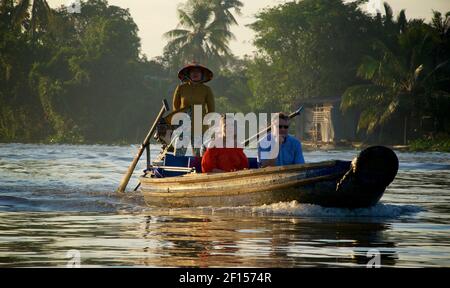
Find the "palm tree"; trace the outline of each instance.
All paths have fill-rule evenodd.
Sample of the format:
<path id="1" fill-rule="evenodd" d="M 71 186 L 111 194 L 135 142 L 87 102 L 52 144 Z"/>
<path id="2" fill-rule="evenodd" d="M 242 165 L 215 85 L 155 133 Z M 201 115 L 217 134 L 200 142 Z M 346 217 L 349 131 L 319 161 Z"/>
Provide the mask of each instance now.
<path id="1" fill-rule="evenodd" d="M 434 84 L 440 79 L 435 75 L 450 62 L 446 61 L 436 64 L 429 57 L 434 44 L 427 25 L 415 21 L 413 25 L 409 24 L 402 34 L 398 35 L 397 49 L 393 50 L 381 41 L 375 40 L 373 46 L 373 55 L 365 56 L 357 72 L 358 76 L 364 79 L 369 83 L 350 87 L 343 94 L 341 108 L 344 112 L 352 108 L 358 108 L 361 112 L 358 124 L 358 130 L 365 130 L 367 134 L 372 134 L 376 129 L 384 126 L 396 115 L 403 116 L 406 125 L 406 117 L 418 116 L 429 104 L 430 98 L 436 93 Z"/>
<path id="2" fill-rule="evenodd" d="M 437 33 L 439 41 L 439 44 L 437 50 L 437 57 L 440 59 L 445 59 L 450 57 L 450 12 L 445 13 L 445 19 L 439 11 L 433 11 L 433 17 L 431 23 L 431 25 Z"/>
<path id="3" fill-rule="evenodd" d="M 240 1 L 217 1 L 213 2 L 202 0 L 189 0 L 186 5 L 178 10 L 179 23 L 178 28 L 163 34 L 169 41 L 165 48 L 165 54 L 172 58 L 172 64 L 178 66 L 184 63 L 195 61 L 203 63 L 212 67 L 213 69 L 225 64 L 231 55 L 228 43 L 235 36 L 229 31 L 229 26 L 237 21 L 229 10 L 233 8 L 239 10 L 241 4 Z"/>
<path id="4" fill-rule="evenodd" d="M 369 81 L 369 83 L 357 85 L 347 88 L 343 95 L 341 105 L 341 109 L 345 112 L 352 108 L 356 108 L 360 109 L 361 113 L 358 124 L 358 131 L 365 130 L 367 134 L 371 134 L 379 127 L 385 125 L 392 116 L 398 112 L 400 108 L 406 108 L 407 104 L 411 98 L 411 94 L 414 94 L 419 86 L 417 81 L 423 69 L 423 65 L 412 64 L 410 70 L 405 65 L 404 60 L 395 55 L 384 43 L 377 41 L 374 45 L 380 53 L 380 57 L 365 56 L 357 71 L 357 75 L 362 78 Z"/>
<path id="5" fill-rule="evenodd" d="M 436 81 L 436 91 L 431 98 L 432 102 L 430 106 L 432 106 L 432 110 L 437 117 L 437 119 L 442 119 L 435 124 L 438 131 L 445 131 L 445 126 L 448 121 L 443 120 L 448 117 L 448 113 L 450 106 L 450 93 L 449 89 L 450 77 L 450 65 L 446 65 L 443 69 L 446 71 L 441 73 L 448 76 L 446 77 L 439 77 L 440 81 Z M 435 48 L 435 53 L 436 63 L 441 63 L 446 61 L 450 61 L 450 12 L 447 12 L 443 18 L 441 12 L 433 11 L 433 16 L 431 24 L 437 34 L 438 43 Z"/>
<path id="6" fill-rule="evenodd" d="M 241 15 L 241 8 L 243 7 L 243 3 L 238 0 L 213 0 L 211 1 L 205 0 L 210 3 L 215 16 L 215 21 L 222 24 L 224 27 L 228 28 L 232 25 L 238 25 L 237 21 L 231 11 L 232 9 L 237 15 Z"/>
<path id="7" fill-rule="evenodd" d="M 441 13 L 437 11 L 433 11 L 433 16 L 431 24 L 433 28 L 435 28 L 440 35 L 446 35 L 448 36 L 450 32 L 450 11 L 445 14 L 445 18 L 443 18 Z"/>
<path id="8" fill-rule="evenodd" d="M 378 12 L 375 18 L 375 22 L 377 34 L 378 38 L 382 40 L 386 45 L 392 49 L 397 45 L 397 39 L 398 35 L 402 33 L 406 30 L 407 24 L 406 14 L 404 9 L 400 11 L 398 15 L 396 20 L 391 7 L 388 3 L 384 2 L 383 5 L 384 11 L 384 15 L 380 12 Z"/>

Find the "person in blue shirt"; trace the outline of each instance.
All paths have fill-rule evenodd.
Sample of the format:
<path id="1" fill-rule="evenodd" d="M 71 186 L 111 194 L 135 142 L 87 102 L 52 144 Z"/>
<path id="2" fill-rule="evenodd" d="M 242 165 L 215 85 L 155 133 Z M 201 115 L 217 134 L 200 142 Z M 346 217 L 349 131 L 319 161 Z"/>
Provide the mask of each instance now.
<path id="1" fill-rule="evenodd" d="M 281 112 L 279 115 L 279 120 L 272 123 L 272 131 L 258 143 L 258 158 L 261 167 L 290 165 L 295 164 L 304 164 L 305 162 L 300 141 L 293 136 L 288 134 L 289 122 L 289 116 Z"/>

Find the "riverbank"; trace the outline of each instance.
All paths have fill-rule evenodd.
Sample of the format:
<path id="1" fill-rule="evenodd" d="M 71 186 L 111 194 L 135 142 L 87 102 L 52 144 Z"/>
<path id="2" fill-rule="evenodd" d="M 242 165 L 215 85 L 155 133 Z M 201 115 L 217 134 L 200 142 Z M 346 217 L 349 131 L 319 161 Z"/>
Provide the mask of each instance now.
<path id="1" fill-rule="evenodd" d="M 398 151 L 402 151 L 407 152 L 412 148 L 408 145 L 388 145 L 371 143 L 371 144 L 359 142 L 330 142 L 326 143 L 324 142 L 320 142 L 302 141 L 302 147 L 304 151 L 309 151 L 324 150 L 322 151 L 331 150 L 362 150 L 368 147 L 376 145 L 382 145 Z"/>
<path id="2" fill-rule="evenodd" d="M 418 139 L 411 142 L 409 146 L 411 150 L 412 151 L 423 152 L 427 151 L 440 152 L 450 152 L 450 137 L 446 136 L 439 136 L 431 140 L 430 138 Z"/>
<path id="3" fill-rule="evenodd" d="M 307 151 L 326 150 L 361 150 L 370 146 L 379 145 L 386 146 L 397 151 L 412 152 L 450 152 L 450 137 L 446 136 L 439 136 L 433 139 L 420 139 L 412 140 L 406 145 L 394 145 L 379 143 L 349 142 L 351 141 L 327 142 L 315 142 L 303 140 L 301 141 L 303 150 Z M 52 145 L 94 145 L 117 146 L 139 145 L 138 141 L 135 143 L 131 143 L 126 141 L 112 142 L 89 142 L 85 141 L 76 143 L 60 141 L 61 142 L 47 141 L 25 142 L 14 142 L 0 141 L 0 144 L 29 144 Z M 156 142 L 151 145 L 159 145 Z"/>
<path id="4" fill-rule="evenodd" d="M 440 137 L 433 139 L 418 139 L 410 141 L 407 145 L 392 145 L 380 143 L 374 143 L 352 142 L 344 141 L 346 142 L 320 142 L 302 141 L 302 146 L 305 151 L 324 150 L 361 150 L 370 146 L 377 145 L 382 145 L 398 151 L 411 152 L 450 152 L 450 137 Z"/>

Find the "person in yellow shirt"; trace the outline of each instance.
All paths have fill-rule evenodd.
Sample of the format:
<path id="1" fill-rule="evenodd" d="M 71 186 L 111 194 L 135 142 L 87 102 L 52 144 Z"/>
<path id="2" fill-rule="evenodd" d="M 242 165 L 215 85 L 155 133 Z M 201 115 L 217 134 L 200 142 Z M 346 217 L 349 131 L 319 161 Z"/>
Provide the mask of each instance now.
<path id="1" fill-rule="evenodd" d="M 208 113 L 215 112 L 214 96 L 210 87 L 204 84 L 213 78 L 213 72 L 204 66 L 197 63 L 193 63 L 187 65 L 180 70 L 177 77 L 183 82 L 177 86 L 173 95 L 173 111 L 172 115 L 178 112 L 188 113 L 191 118 L 192 127 L 193 127 L 197 117 L 201 115 L 194 115 L 193 111 L 194 105 L 202 105 L 202 116 L 204 116 Z M 177 148 L 175 152 L 176 155 L 183 155 L 186 153 L 186 149 Z M 192 153 L 196 156 L 200 156 L 200 148 L 195 148 Z M 194 144 L 194 132 L 192 128 L 191 133 L 191 143 Z M 207 126 L 203 126 L 202 132 L 206 130 Z M 203 118 L 199 120 L 203 123 Z"/>
<path id="2" fill-rule="evenodd" d="M 213 78 L 213 74 L 211 70 L 199 64 L 193 63 L 195 64 L 188 64 L 179 71 L 178 77 L 182 82 L 176 89 L 173 95 L 173 111 L 179 111 L 194 105 L 203 105 L 203 114 L 215 112 L 214 99 L 213 93 L 210 87 L 204 84 Z"/>

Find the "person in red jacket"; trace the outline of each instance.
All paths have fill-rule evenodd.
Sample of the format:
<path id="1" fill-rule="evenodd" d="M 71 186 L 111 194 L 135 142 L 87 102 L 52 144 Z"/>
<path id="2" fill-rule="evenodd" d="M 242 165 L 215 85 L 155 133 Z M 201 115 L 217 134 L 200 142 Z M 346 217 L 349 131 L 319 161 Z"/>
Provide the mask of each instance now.
<path id="1" fill-rule="evenodd" d="M 202 158 L 202 173 L 213 172 L 228 172 L 240 170 L 247 169 L 249 168 L 249 164 L 248 159 L 243 151 L 243 148 L 236 148 L 237 144 L 236 135 L 236 124 L 232 138 L 234 138 L 234 148 L 221 148 L 213 147 L 207 149 Z M 228 133 L 226 133 L 225 117 L 223 116 L 221 120 L 222 129 L 222 133 L 223 143 L 226 144 L 226 138 Z"/>

